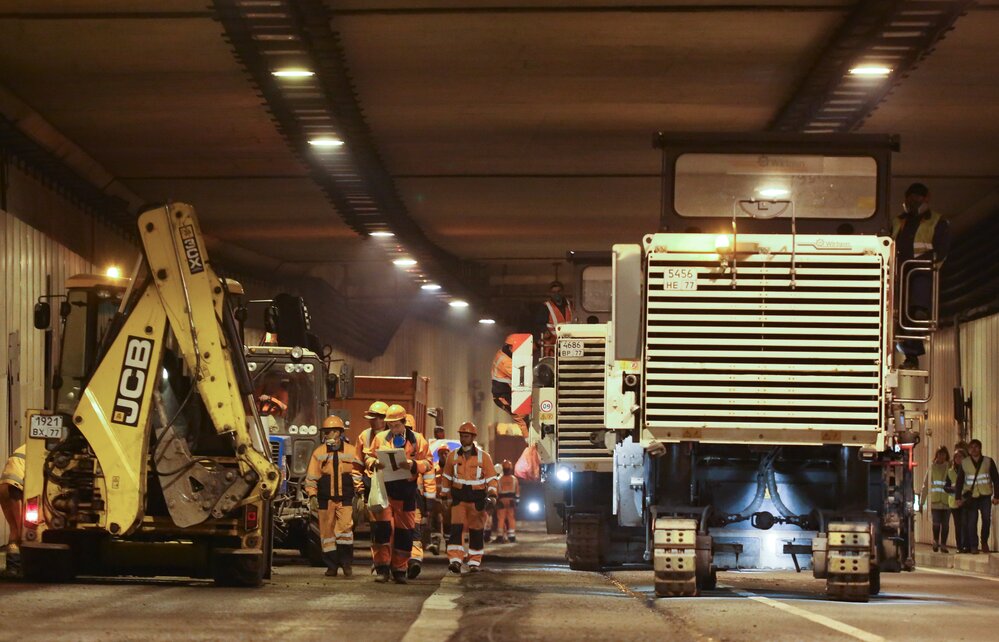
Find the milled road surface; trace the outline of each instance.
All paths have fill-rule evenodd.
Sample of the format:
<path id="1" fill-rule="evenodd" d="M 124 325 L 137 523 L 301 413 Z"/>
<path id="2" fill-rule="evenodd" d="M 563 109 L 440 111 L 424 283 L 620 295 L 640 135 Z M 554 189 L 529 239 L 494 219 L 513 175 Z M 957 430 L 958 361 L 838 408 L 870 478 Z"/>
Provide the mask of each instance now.
<path id="1" fill-rule="evenodd" d="M 271 581 L 261 589 L 216 588 L 209 582 L 168 579 L 82 579 L 71 585 L 45 585 L 0 581 L 0 639 L 35 640 L 328 640 L 333 639 L 431 641 L 514 640 L 790 640 L 999 640 L 999 578 L 930 569 L 904 574 L 883 574 L 882 593 L 867 604 L 832 603 L 824 598 L 824 584 L 807 573 L 777 572 L 719 573 L 719 587 L 700 598 L 654 599 L 651 570 L 627 569 L 596 573 L 570 571 L 564 561 L 564 539 L 521 527 L 521 542 L 487 547 L 486 571 L 459 577 L 447 573 L 443 557 L 430 557 L 420 578 L 405 586 L 375 584 L 367 573 L 369 561 L 361 549 L 353 580 L 324 578 L 322 569 L 307 567 L 292 556 L 280 556 Z"/>

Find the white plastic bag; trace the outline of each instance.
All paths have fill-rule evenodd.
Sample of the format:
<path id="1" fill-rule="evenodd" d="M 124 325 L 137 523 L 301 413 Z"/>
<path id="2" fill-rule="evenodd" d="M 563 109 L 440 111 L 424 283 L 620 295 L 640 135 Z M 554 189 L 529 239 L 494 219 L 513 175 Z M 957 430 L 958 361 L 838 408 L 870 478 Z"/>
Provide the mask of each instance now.
<path id="1" fill-rule="evenodd" d="M 381 471 L 376 471 L 372 474 L 371 481 L 371 488 L 367 504 L 369 510 L 376 513 L 380 512 L 389 506 L 389 500 L 383 476 Z"/>

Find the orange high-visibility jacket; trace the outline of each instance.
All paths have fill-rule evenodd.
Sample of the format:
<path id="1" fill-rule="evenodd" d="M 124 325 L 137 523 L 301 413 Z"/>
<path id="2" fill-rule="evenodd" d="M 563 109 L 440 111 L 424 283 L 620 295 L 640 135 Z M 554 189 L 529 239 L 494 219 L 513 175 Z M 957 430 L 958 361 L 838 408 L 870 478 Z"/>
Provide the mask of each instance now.
<path id="1" fill-rule="evenodd" d="M 366 462 L 371 453 L 370 451 L 374 438 L 376 435 L 373 428 L 369 427 L 362 431 L 358 437 L 355 447 L 355 456 L 361 461 L 362 465 Z M 369 471 L 365 468 L 362 473 L 363 476 L 369 476 Z"/>
<path id="2" fill-rule="evenodd" d="M 460 448 L 450 453 L 443 469 L 443 481 L 440 493 L 442 497 L 452 494 L 452 491 L 468 490 L 473 491 L 486 491 L 486 495 L 495 497 L 497 493 L 497 478 L 491 456 L 478 446 L 474 446 L 469 452 L 463 452 Z"/>
<path id="3" fill-rule="evenodd" d="M 510 385 L 512 381 L 512 357 L 508 355 L 501 349 L 496 354 L 492 365 L 491 378 L 494 382 L 504 383 Z"/>
<path id="4" fill-rule="evenodd" d="M 424 436 L 408 429 L 405 434 L 404 451 L 408 460 L 416 462 L 415 472 L 410 476 L 410 481 L 415 481 L 425 473 L 432 470 L 432 461 L 428 443 Z M 373 470 L 374 465 L 378 460 L 375 452 L 379 450 L 391 450 L 396 448 L 393 444 L 393 437 L 390 430 L 386 429 L 378 434 L 372 442 L 370 450 L 367 454 L 365 464 L 368 470 Z"/>
<path id="5" fill-rule="evenodd" d="M 566 309 L 563 311 L 550 300 L 546 300 L 544 303 L 548 313 L 548 320 L 545 331 L 542 336 L 542 344 L 544 348 L 553 350 L 556 340 L 556 327 L 562 324 L 573 323 L 574 316 L 571 301 L 567 298 L 564 305 Z"/>
<path id="6" fill-rule="evenodd" d="M 437 496 L 437 473 L 439 466 L 431 461 L 431 468 L 426 472 L 420 475 L 417 481 L 419 493 L 427 499 L 435 499 Z"/>
<path id="7" fill-rule="evenodd" d="M 305 493 L 310 496 L 318 496 L 320 500 L 330 500 L 340 502 L 351 502 L 355 491 L 363 489 L 361 478 L 362 465 L 353 452 L 343 444 L 344 448 L 340 450 L 330 450 L 326 443 L 322 443 L 313 452 L 310 458 L 305 483 Z"/>
<path id="8" fill-rule="evenodd" d="M 500 498 L 519 499 L 520 495 L 519 481 L 517 477 L 512 474 L 507 475 L 502 475 L 498 481 L 498 493 Z"/>

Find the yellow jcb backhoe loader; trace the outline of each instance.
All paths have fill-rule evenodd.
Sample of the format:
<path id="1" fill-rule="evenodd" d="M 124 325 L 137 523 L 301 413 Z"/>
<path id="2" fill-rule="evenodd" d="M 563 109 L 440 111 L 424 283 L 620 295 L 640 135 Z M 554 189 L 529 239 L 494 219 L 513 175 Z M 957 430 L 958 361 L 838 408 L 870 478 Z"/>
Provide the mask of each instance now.
<path id="1" fill-rule="evenodd" d="M 256 586 L 269 576 L 271 543 L 271 500 L 280 482 L 278 469 L 270 460 L 267 438 L 257 413 L 233 313 L 226 300 L 226 286 L 210 265 L 193 207 L 182 203 L 148 209 L 138 217 L 143 253 L 86 381 L 80 383 L 78 401 L 71 414 L 30 412 L 25 485 L 25 528 L 22 546 L 23 572 L 28 580 L 66 580 L 78 575 L 183 575 L 214 578 L 220 584 Z"/>

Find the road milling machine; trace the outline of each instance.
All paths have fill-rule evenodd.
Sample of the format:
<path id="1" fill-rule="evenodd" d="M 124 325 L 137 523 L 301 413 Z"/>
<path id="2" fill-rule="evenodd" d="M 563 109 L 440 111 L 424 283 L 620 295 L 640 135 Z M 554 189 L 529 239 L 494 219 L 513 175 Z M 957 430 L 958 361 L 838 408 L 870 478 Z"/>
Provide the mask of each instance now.
<path id="1" fill-rule="evenodd" d="M 193 207 L 180 203 L 146 209 L 138 219 L 143 251 L 117 309 L 110 317 L 103 304 L 116 299 L 120 290 L 76 310 L 71 288 L 53 411 L 30 411 L 26 459 L 24 535 L 21 550 L 24 576 L 30 580 L 68 580 L 77 575 L 182 575 L 213 578 L 220 584 L 256 586 L 269 576 L 271 545 L 271 500 L 280 482 L 278 469 L 271 460 L 265 431 L 258 416 L 238 331 L 225 284 L 210 264 Z M 88 347 L 106 321 L 108 327 L 96 351 Z"/>
<path id="2" fill-rule="evenodd" d="M 658 596 L 692 596 L 715 586 L 718 569 L 810 568 L 834 599 L 865 601 L 880 590 L 880 574 L 914 569 L 912 451 L 925 427 L 930 367 L 901 369 L 896 341 L 929 344 L 936 325 L 936 266 L 932 260 L 895 261 L 888 203 L 891 153 L 899 148 L 897 137 L 866 135 L 659 135 L 655 143 L 663 152 L 663 193 L 660 230 L 633 244 L 612 247 L 613 317 L 605 332 L 566 327 L 555 355 L 554 425 L 535 435 L 555 453 L 553 482 L 564 484 L 568 558 L 573 568 L 597 568 L 622 561 L 652 564 Z M 602 356 L 604 416 L 583 439 L 566 407 L 580 398 L 583 373 L 595 390 Z M 909 291 L 915 278 L 932 284 L 933 300 L 926 314 L 917 313 Z M 575 414 L 590 417 L 592 407 Z"/>

